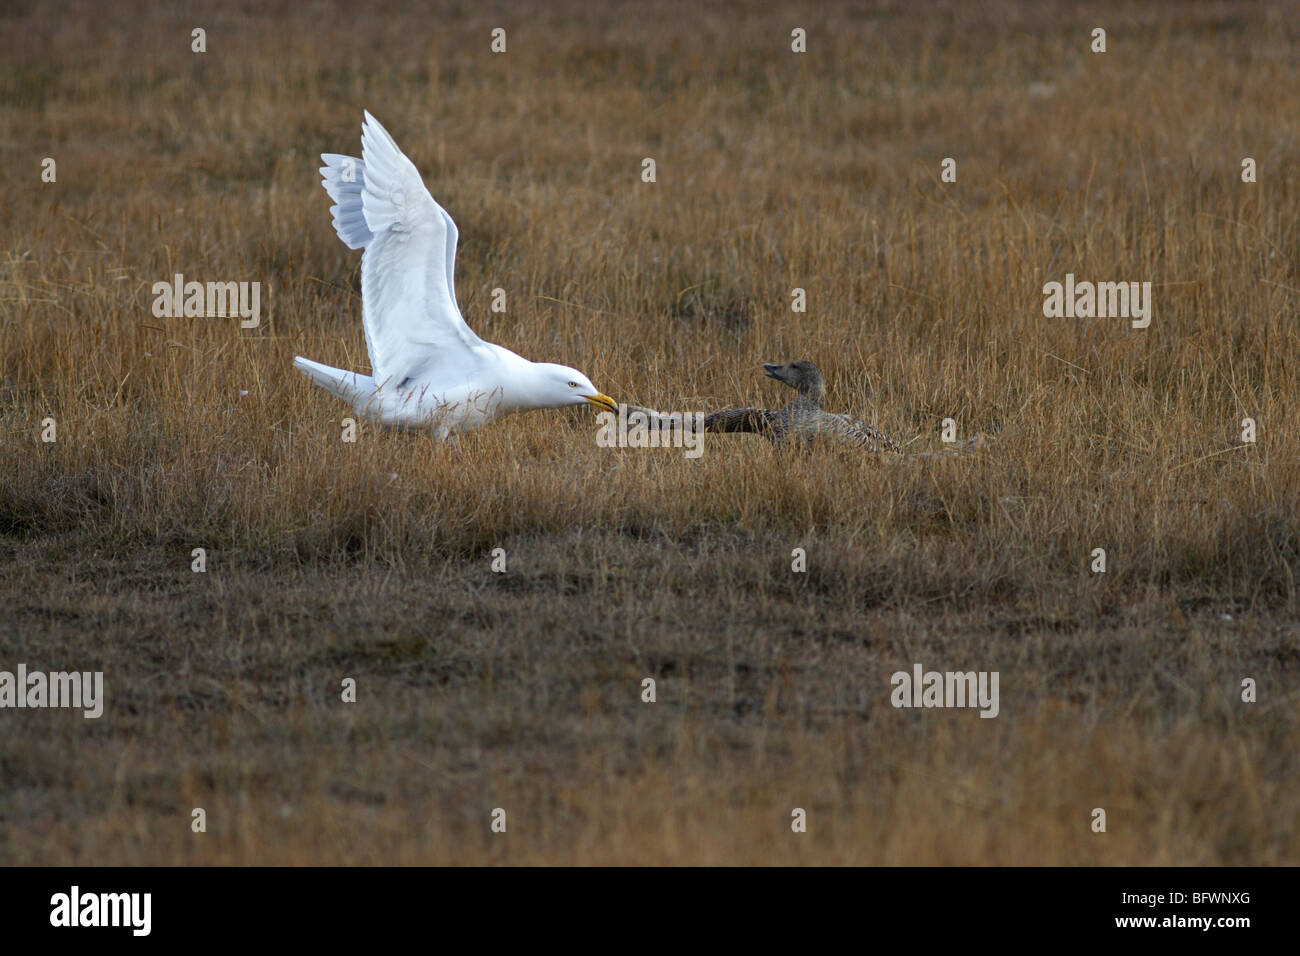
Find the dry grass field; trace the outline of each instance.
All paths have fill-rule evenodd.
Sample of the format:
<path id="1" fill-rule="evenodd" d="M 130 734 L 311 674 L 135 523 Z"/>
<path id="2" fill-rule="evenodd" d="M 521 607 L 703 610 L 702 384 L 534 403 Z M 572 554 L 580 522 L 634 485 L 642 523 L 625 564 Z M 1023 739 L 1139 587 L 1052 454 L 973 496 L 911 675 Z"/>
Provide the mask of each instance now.
<path id="1" fill-rule="evenodd" d="M 1300 184 L 1299 24 L 1284 3 L 697 4 L 287 3 L 256 13 L 228 4 L 126 3 L 16 5 L 0 13 L 0 157 L 7 172 L 0 223 L 0 669 L 103 670 L 108 704 L 98 721 L 68 710 L 0 710 L 0 862 L 26 864 L 1300 864 Z M 424 434 L 362 425 L 355 444 L 340 440 L 346 407 L 292 370 L 294 354 L 366 372 L 358 264 L 331 228 L 318 153 L 357 153 L 363 108 L 384 122 L 461 228 L 456 293 L 474 330 L 531 358 L 576 365 L 618 400 L 685 412 L 787 400 L 759 364 L 809 358 L 826 372 L 830 402 L 909 443 L 901 461 L 830 447 L 784 452 L 753 436 L 706 436 L 704 451 L 599 447 L 591 410 L 537 411 L 462 437 L 459 458 Z M 1000 673 L 1000 713 L 891 707 L 890 674 L 924 668 Z M 261 325 L 226 318 L 155 318 L 151 286 L 180 272 L 190 280 L 261 282 Z M 1151 327 L 1116 318 L 1045 318 L 1043 284 L 1077 278 L 1152 283 Z M 942 419 L 995 439 L 975 455 L 938 456 Z M 791 52 L 792 28 L 806 28 L 808 53 Z M 492 28 L 507 29 L 507 52 L 490 52 Z M 1107 29 L 1107 52 L 1089 52 L 1095 26 Z M 507 833 L 490 832 L 492 809 L 507 810 Z M 1242 183 L 1242 158 L 1256 159 L 1258 182 Z M 207 52 L 191 53 L 192 28 L 205 28 Z"/>

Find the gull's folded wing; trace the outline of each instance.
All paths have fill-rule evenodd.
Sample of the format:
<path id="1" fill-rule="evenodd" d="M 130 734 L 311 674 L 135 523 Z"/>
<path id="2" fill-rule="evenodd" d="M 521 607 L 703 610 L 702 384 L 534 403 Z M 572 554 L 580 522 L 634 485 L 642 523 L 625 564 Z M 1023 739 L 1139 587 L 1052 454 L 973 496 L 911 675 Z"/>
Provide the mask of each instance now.
<path id="1" fill-rule="evenodd" d="M 363 248 L 362 275 L 363 321 L 373 377 L 380 384 L 397 385 L 411 375 L 445 381 L 472 370 L 486 344 L 465 324 L 455 300 L 453 274 L 458 231 L 452 219 L 430 195 L 413 163 L 404 155 L 382 125 L 366 111 L 362 131 L 362 159 L 323 153 L 322 182 L 336 204 L 332 209 L 336 231 L 349 248 Z"/>

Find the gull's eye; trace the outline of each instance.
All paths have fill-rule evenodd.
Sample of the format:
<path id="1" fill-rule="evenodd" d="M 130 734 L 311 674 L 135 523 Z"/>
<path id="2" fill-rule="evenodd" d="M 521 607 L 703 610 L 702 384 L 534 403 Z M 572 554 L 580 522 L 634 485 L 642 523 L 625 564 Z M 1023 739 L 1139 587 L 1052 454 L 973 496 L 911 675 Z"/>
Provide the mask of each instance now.
<path id="1" fill-rule="evenodd" d="M 578 383 L 571 381 L 567 383 L 570 388 L 576 388 L 578 387 Z"/>

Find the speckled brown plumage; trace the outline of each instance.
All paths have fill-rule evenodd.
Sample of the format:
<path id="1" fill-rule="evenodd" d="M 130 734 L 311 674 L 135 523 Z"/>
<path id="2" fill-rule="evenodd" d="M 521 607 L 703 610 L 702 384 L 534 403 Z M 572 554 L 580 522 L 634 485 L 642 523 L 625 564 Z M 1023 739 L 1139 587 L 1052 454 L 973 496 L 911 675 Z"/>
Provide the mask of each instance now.
<path id="1" fill-rule="evenodd" d="M 794 389 L 799 396 L 780 409 L 729 408 L 705 416 L 705 432 L 746 432 L 762 434 L 778 445 L 789 442 L 805 442 L 820 437 L 827 437 L 877 452 L 898 453 L 901 449 L 897 442 L 873 426 L 844 414 L 828 412 L 822 406 L 825 390 L 823 377 L 815 364 L 804 359 L 784 365 L 764 364 L 768 376 Z"/>

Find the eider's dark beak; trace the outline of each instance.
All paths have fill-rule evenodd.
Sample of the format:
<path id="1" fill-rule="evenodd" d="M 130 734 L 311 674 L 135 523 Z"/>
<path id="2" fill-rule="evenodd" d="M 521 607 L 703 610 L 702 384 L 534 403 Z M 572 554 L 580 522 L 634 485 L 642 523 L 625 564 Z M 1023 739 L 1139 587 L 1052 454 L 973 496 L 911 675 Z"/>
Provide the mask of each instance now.
<path id="1" fill-rule="evenodd" d="M 776 379 L 778 378 L 777 372 L 778 372 L 784 367 L 777 365 L 768 363 L 764 363 L 763 366 L 768 377 Z"/>

